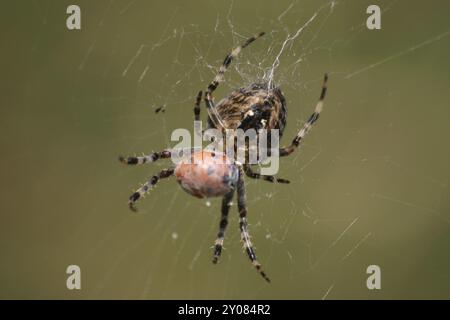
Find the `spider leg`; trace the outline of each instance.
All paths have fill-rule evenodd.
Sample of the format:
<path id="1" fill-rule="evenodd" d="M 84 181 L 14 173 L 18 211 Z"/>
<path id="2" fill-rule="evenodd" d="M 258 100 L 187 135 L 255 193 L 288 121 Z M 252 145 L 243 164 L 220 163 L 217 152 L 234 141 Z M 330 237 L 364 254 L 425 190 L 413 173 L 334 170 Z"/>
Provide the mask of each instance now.
<path id="1" fill-rule="evenodd" d="M 125 164 L 130 165 L 136 165 L 141 164 L 150 163 L 154 162 L 159 159 L 166 159 L 171 157 L 171 151 L 166 149 L 160 152 L 155 152 L 151 153 L 148 155 L 141 156 L 127 157 L 119 156 L 119 161 Z"/>
<path id="2" fill-rule="evenodd" d="M 241 234 L 241 239 L 244 244 L 244 248 L 253 265 L 256 269 L 267 282 L 270 282 L 270 280 L 262 269 L 261 264 L 257 260 L 250 238 L 248 227 L 247 219 L 246 196 L 243 173 L 242 167 L 239 167 L 239 177 L 237 185 L 238 202 L 239 218 L 239 226 Z"/>
<path id="3" fill-rule="evenodd" d="M 275 176 L 267 175 L 262 175 L 253 171 L 252 172 L 251 166 L 247 165 L 244 165 L 244 171 L 247 176 L 253 179 L 262 179 L 262 180 L 274 183 L 283 183 L 287 184 L 291 182 L 290 181 L 286 179 L 280 178 L 276 178 Z"/>
<path id="4" fill-rule="evenodd" d="M 295 137 L 290 145 L 287 147 L 280 148 L 279 153 L 280 156 L 288 156 L 299 147 L 301 141 L 311 128 L 318 119 L 323 107 L 323 103 L 326 93 L 327 89 L 327 85 L 328 75 L 325 73 L 322 88 L 319 100 L 312 115 L 311 115 L 309 119 L 304 125 Z"/>
<path id="5" fill-rule="evenodd" d="M 246 47 L 254 41 L 265 34 L 262 32 L 258 34 L 249 38 L 241 45 L 232 50 L 225 58 L 217 74 L 214 79 L 209 85 L 207 89 L 205 97 L 205 101 L 207 108 L 208 113 L 211 120 L 216 128 L 222 127 L 223 128 L 225 127 L 221 120 L 219 115 L 216 110 L 212 98 L 212 94 L 216 89 L 220 83 L 224 81 L 224 74 L 227 69 L 234 58 L 236 58 L 240 51 Z"/>
<path id="6" fill-rule="evenodd" d="M 220 223 L 219 226 L 219 231 L 215 242 L 213 260 L 211 261 L 215 264 L 217 263 L 222 251 L 225 231 L 228 224 L 228 215 L 231 204 L 231 201 L 234 195 L 234 188 L 233 190 L 224 196 L 222 200 L 221 217 Z"/>
<path id="7" fill-rule="evenodd" d="M 138 189 L 130 196 L 129 201 L 129 207 L 131 210 L 136 212 L 137 210 L 134 205 L 135 205 L 136 201 L 142 197 L 150 190 L 155 186 L 160 179 L 166 178 L 172 176 L 174 172 L 174 169 L 164 169 L 156 175 L 152 176 L 143 186 Z"/>
<path id="8" fill-rule="evenodd" d="M 194 120 L 196 121 L 200 121 L 200 104 L 203 93 L 202 91 L 199 91 L 198 95 L 197 95 L 195 104 L 194 109 Z"/>

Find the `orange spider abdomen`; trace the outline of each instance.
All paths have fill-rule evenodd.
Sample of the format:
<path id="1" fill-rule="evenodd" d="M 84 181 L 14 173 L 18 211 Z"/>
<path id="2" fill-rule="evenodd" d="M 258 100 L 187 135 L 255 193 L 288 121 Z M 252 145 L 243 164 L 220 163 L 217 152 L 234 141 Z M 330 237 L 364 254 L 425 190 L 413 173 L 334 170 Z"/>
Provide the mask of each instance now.
<path id="1" fill-rule="evenodd" d="M 238 180 L 239 172 L 237 166 L 224 154 L 202 150 L 195 152 L 190 156 L 180 161 L 177 165 L 174 172 L 178 182 L 185 191 L 194 196 L 200 198 L 205 198 L 222 196 L 228 193 L 234 189 Z"/>

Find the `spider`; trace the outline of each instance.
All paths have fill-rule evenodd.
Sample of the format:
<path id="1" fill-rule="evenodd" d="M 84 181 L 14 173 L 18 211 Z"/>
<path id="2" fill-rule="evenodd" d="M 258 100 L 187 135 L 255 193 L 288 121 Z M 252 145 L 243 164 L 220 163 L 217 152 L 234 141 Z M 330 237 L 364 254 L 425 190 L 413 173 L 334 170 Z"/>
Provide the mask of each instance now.
<path id="1" fill-rule="evenodd" d="M 247 218 L 246 195 L 244 180 L 244 175 L 254 179 L 260 179 L 274 183 L 289 183 L 287 179 L 282 179 L 269 175 L 264 175 L 254 172 L 249 164 L 235 161 L 217 161 L 218 155 L 205 150 L 192 152 L 190 161 L 195 158 L 195 162 L 181 161 L 175 166 L 164 170 L 153 176 L 141 187 L 132 194 L 129 199 L 129 208 L 135 212 L 135 203 L 156 185 L 159 180 L 175 175 L 180 186 L 188 193 L 199 198 L 215 197 L 222 196 L 221 215 L 217 237 L 214 245 L 213 264 L 217 263 L 221 255 L 231 202 L 236 190 L 239 216 L 239 227 L 244 248 L 252 264 L 267 282 L 271 282 L 256 257 L 249 234 Z M 238 46 L 227 55 L 216 76 L 207 88 L 204 100 L 208 114 L 208 127 L 222 130 L 229 129 L 278 129 L 280 138 L 285 130 L 287 110 L 286 101 L 282 92 L 278 87 L 272 86 L 266 81 L 251 84 L 233 91 L 216 105 L 213 101 L 213 93 L 224 79 L 224 74 L 231 63 L 238 56 L 239 52 L 265 33 L 261 32 L 245 41 L 242 45 Z M 279 149 L 279 156 L 288 156 L 298 148 L 304 137 L 318 119 L 323 106 L 323 102 L 326 94 L 328 76 L 325 74 L 319 100 L 313 113 L 288 146 Z M 171 159 L 172 149 L 167 149 L 160 152 L 153 152 L 147 155 L 135 157 L 119 157 L 120 161 L 128 165 L 135 165 L 155 162 L 159 159 Z M 203 94 L 201 90 L 197 96 L 194 107 L 194 119 L 200 121 L 200 105 Z M 224 160 L 230 160 L 223 154 L 218 156 Z"/>

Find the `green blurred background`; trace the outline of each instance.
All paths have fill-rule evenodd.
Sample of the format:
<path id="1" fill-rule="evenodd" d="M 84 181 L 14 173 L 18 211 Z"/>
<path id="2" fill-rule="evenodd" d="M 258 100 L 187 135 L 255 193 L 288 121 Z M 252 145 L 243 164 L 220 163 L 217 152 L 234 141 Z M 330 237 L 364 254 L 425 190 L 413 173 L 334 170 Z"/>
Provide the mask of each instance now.
<path id="1" fill-rule="evenodd" d="M 450 289 L 449 110 L 450 3 L 446 1 L 265 1 L 93 1 L 10 1 L 4 1 L 1 16 L 1 49 L 0 192 L 1 231 L 0 298 L 45 298 L 228 299 L 347 299 L 450 298 Z M 256 273 L 240 247 L 236 206 L 232 207 L 222 260 L 215 266 L 211 264 L 212 247 L 219 224 L 220 200 L 198 201 L 181 190 L 173 179 L 162 182 L 139 205 L 139 214 L 129 212 L 126 201 L 132 190 L 154 173 L 169 165 L 167 161 L 139 167 L 125 167 L 117 161 L 118 155 L 146 152 L 171 147 L 170 134 L 174 128 L 192 128 L 193 102 L 197 91 L 206 87 L 227 52 L 246 37 L 264 29 L 268 34 L 245 50 L 226 75 L 226 82 L 216 91 L 216 102 L 233 88 L 250 83 L 269 70 L 284 40 L 302 27 L 314 14 L 318 14 L 280 56 L 280 65 L 275 71 L 275 79 L 287 97 L 289 112 L 284 142 L 289 142 L 312 111 L 319 95 L 322 73 L 330 72 L 329 91 L 322 117 L 306 139 L 301 151 L 281 160 L 280 177 L 290 178 L 291 185 L 273 185 L 260 181 L 247 181 L 250 229 L 259 259 L 274 283 L 267 285 Z M 382 30 L 372 32 L 365 27 L 366 7 L 377 3 L 382 9 Z M 66 27 L 66 6 L 75 3 L 81 7 L 82 30 L 69 32 Z M 67 290 L 65 269 L 73 263 L 82 267 L 82 290 Z M 373 264 L 381 266 L 382 290 L 366 289 L 366 267 Z M 155 108 L 165 105 L 165 113 L 154 114 Z"/>

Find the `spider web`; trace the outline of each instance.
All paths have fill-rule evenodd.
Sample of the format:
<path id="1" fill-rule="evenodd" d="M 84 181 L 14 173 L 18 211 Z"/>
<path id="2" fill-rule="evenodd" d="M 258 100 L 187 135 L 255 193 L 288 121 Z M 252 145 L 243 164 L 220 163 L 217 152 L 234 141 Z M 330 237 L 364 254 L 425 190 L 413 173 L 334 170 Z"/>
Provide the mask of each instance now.
<path id="1" fill-rule="evenodd" d="M 404 100 L 408 89 L 383 86 L 387 74 L 398 80 L 404 79 L 400 74 L 415 57 L 433 52 L 438 60 L 446 57 L 435 52 L 450 33 L 448 24 L 435 24 L 434 30 L 403 38 L 389 47 L 383 46 L 383 36 L 368 35 L 365 10 L 370 3 L 365 1 L 282 1 L 276 6 L 208 1 L 189 6 L 183 3 L 151 4 L 143 0 L 88 2 L 81 6 L 86 15 L 83 26 L 87 29 L 81 41 L 84 45 L 77 53 L 80 61 L 74 68 L 73 87 L 87 79 L 97 90 L 88 97 L 75 87 L 71 90 L 69 110 L 87 102 L 92 108 L 72 115 L 82 128 L 88 124 L 102 129 L 84 137 L 85 141 L 98 139 L 98 144 L 82 144 L 76 151 L 82 153 L 93 152 L 97 157 L 82 169 L 94 176 L 76 195 L 82 203 L 75 208 L 81 217 L 65 242 L 67 251 L 62 261 L 75 261 L 87 276 L 82 295 L 88 298 L 194 299 L 199 298 L 281 298 L 302 299 L 397 297 L 448 297 L 450 290 L 449 258 L 444 244 L 449 242 L 448 175 L 441 173 L 449 162 L 448 146 L 439 159 L 430 160 L 433 149 L 423 143 L 421 156 L 411 161 L 414 149 L 409 145 L 399 148 L 408 134 L 417 135 L 405 118 L 408 103 L 416 105 L 411 98 Z M 129 155 L 158 151 L 173 146 L 169 136 L 174 128 L 193 129 L 193 105 L 198 90 L 206 88 L 215 75 L 226 53 L 259 30 L 267 34 L 244 50 L 231 65 L 214 95 L 217 102 L 233 89 L 264 79 L 281 87 L 287 99 L 288 125 L 281 143 L 288 144 L 313 110 L 318 98 L 324 71 L 330 74 L 329 91 L 322 117 L 305 139 L 300 151 L 281 159 L 279 176 L 291 179 L 290 185 L 277 185 L 246 178 L 250 230 L 258 258 L 273 281 L 270 287 L 257 275 L 243 252 L 239 237 L 236 203 L 231 208 L 223 255 L 217 267 L 211 264 L 212 250 L 220 219 L 220 199 L 197 200 L 184 193 L 173 179 L 163 180 L 138 204 L 139 214 L 128 212 L 126 201 L 131 192 L 153 174 L 169 166 L 169 162 L 161 160 L 153 164 L 128 168 L 115 162 L 118 154 Z M 418 105 L 409 112 L 411 121 L 426 121 L 429 129 L 419 141 L 433 140 L 440 143 L 449 132 L 445 119 L 444 100 L 438 100 L 432 110 L 436 124 L 424 119 Z M 375 294 L 366 288 L 366 267 L 372 264 L 381 265 L 386 288 Z M 388 14 L 401 16 L 405 2 L 392 0 L 380 2 L 387 29 L 392 24 Z M 52 4 L 35 1 L 35 14 L 45 25 Z M 408 283 L 419 275 L 426 278 L 415 285 Z M 202 104 L 201 118 L 206 120 L 206 110 Z M 417 288 L 422 293 L 409 293 L 410 288 Z M 370 87 L 377 84 L 373 97 Z M 426 84 L 423 90 L 433 92 Z M 370 41 L 383 47 L 370 46 Z"/>

